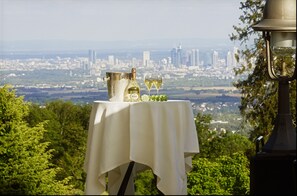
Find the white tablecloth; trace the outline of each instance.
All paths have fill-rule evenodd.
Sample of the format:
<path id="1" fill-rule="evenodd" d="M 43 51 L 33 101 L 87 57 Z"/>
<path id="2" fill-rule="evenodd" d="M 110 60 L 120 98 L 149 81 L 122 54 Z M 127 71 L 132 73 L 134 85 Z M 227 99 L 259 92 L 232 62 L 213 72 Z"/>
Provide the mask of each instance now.
<path id="1" fill-rule="evenodd" d="M 106 175 L 108 172 L 108 188 L 109 194 L 116 194 L 126 171 L 125 170 L 130 161 L 134 161 L 140 164 L 135 164 L 133 172 L 144 169 L 142 166 L 149 167 L 157 177 L 157 188 L 164 194 L 187 194 L 187 179 L 186 172 L 190 171 L 192 167 L 192 155 L 199 153 L 199 146 L 198 141 L 192 108 L 189 101 L 177 100 L 164 102 L 141 102 L 137 103 L 121 102 L 95 101 L 91 111 L 86 155 L 85 160 L 85 171 L 87 172 L 86 187 L 85 193 L 89 195 L 101 194 L 105 191 L 106 183 Z M 130 194 L 133 193 L 133 181 L 131 177 L 128 189 L 126 193 Z"/>

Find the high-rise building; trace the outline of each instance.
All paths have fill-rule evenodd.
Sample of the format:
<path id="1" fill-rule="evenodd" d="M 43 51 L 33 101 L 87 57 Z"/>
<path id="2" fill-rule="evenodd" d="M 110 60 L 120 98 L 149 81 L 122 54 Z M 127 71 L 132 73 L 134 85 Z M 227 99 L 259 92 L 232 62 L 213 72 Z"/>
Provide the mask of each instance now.
<path id="1" fill-rule="evenodd" d="M 113 55 L 109 55 L 108 58 L 108 63 L 111 65 L 115 65 L 115 59 Z"/>
<path id="2" fill-rule="evenodd" d="M 193 66 L 199 66 L 199 60 L 200 62 L 199 55 L 199 50 L 197 49 L 193 49 L 191 50 L 190 59 L 190 65 Z"/>
<path id="3" fill-rule="evenodd" d="M 173 48 L 171 51 L 171 56 L 172 64 L 176 67 L 180 67 L 183 63 L 183 53 L 182 49 L 181 44 L 176 48 Z"/>
<path id="4" fill-rule="evenodd" d="M 228 51 L 227 54 L 226 60 L 227 62 L 226 63 L 227 67 L 232 67 L 233 65 L 233 55 L 231 51 Z"/>
<path id="5" fill-rule="evenodd" d="M 80 61 L 81 67 L 83 71 L 84 75 L 91 75 L 91 67 L 89 62 L 85 61 L 81 61 L 81 63 Z"/>
<path id="6" fill-rule="evenodd" d="M 148 51 L 143 51 L 143 66 L 149 66 L 150 62 L 150 52 Z"/>
<path id="7" fill-rule="evenodd" d="M 183 63 L 183 59 L 182 50 L 181 43 L 177 49 L 177 65 L 175 66 L 180 67 Z"/>
<path id="8" fill-rule="evenodd" d="M 177 48 L 173 48 L 171 51 L 171 63 L 175 66 L 177 66 Z"/>
<path id="9" fill-rule="evenodd" d="M 213 51 L 212 60 L 212 65 L 213 67 L 217 67 L 219 64 L 219 55 L 217 51 Z"/>
<path id="10" fill-rule="evenodd" d="M 94 50 L 89 50 L 89 61 L 90 63 L 95 64 L 96 62 L 96 51 Z"/>

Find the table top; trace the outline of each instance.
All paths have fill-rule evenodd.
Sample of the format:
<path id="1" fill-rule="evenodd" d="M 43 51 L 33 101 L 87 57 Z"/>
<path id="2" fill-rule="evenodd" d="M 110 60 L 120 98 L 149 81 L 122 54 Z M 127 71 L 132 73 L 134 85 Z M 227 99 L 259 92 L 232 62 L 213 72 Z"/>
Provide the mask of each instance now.
<path id="1" fill-rule="evenodd" d="M 121 166 L 133 161 L 139 163 L 152 169 L 157 178 L 157 186 L 160 191 L 165 194 L 187 194 L 187 179 L 186 172 L 190 171 L 192 167 L 192 156 L 200 151 L 191 103 L 186 100 L 169 100 L 165 102 L 121 102 L 95 101 L 91 111 L 86 155 L 85 162 L 85 169 L 87 173 L 86 188 L 86 194 L 102 194 L 105 189 L 105 174 L 117 170 Z M 109 189 L 114 184 L 119 177 L 113 179 L 109 179 Z"/>

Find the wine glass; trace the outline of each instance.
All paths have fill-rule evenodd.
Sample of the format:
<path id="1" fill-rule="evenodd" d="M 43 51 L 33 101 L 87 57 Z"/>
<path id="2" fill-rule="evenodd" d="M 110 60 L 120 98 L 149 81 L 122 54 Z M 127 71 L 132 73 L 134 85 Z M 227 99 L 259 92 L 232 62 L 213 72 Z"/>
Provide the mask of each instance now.
<path id="1" fill-rule="evenodd" d="M 150 91 L 153 84 L 153 80 L 152 75 L 151 73 L 146 73 L 144 77 L 144 82 L 147 89 L 149 93 L 149 97 L 150 95 Z"/>
<path id="2" fill-rule="evenodd" d="M 159 92 L 160 87 L 161 89 L 162 83 L 162 75 L 158 73 L 157 73 L 152 76 L 153 78 L 153 83 L 157 91 L 157 96 Z"/>

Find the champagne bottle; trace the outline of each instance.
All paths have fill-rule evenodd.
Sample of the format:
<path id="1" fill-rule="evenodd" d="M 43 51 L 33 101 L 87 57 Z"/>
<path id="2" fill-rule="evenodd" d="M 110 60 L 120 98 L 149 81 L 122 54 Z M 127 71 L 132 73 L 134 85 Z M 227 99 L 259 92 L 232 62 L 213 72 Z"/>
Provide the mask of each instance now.
<path id="1" fill-rule="evenodd" d="M 129 83 L 126 88 L 125 93 L 125 101 L 128 102 L 139 102 L 140 100 L 140 88 L 137 82 L 136 77 L 136 68 L 132 68 L 131 73 L 131 78 Z"/>

